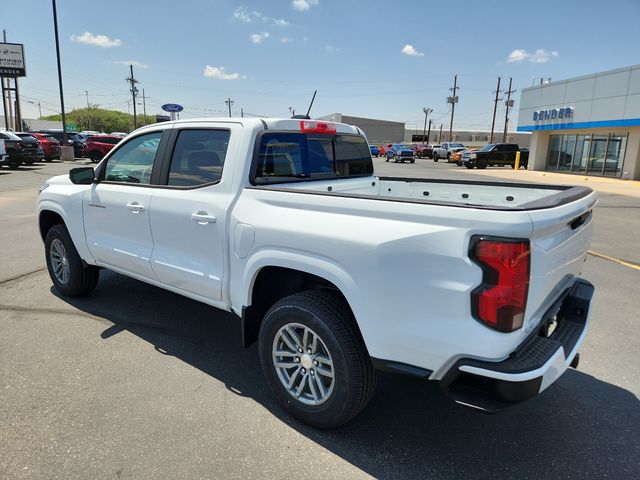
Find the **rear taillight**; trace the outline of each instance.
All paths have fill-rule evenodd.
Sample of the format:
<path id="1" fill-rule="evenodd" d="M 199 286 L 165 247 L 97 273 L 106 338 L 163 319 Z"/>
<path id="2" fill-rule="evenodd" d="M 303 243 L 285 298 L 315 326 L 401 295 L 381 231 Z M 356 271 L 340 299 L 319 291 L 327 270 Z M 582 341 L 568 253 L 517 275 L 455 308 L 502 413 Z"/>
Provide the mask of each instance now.
<path id="1" fill-rule="evenodd" d="M 502 238 L 485 236 L 472 236 L 469 257 L 482 268 L 483 274 L 482 284 L 471 293 L 471 307 L 474 318 L 501 332 L 511 332 L 522 327 L 524 318 L 529 285 L 530 269 L 530 240 Z"/>

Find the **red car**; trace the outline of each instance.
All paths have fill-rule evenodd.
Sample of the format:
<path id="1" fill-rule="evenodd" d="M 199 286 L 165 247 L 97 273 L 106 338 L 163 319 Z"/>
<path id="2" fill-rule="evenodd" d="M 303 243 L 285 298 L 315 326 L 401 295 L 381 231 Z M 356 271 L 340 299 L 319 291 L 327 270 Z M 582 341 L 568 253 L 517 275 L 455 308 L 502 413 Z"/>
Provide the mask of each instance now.
<path id="1" fill-rule="evenodd" d="M 92 162 L 97 163 L 119 142 L 123 139 L 123 137 L 111 135 L 92 135 L 88 137 L 86 142 L 83 147 L 83 156 L 86 158 L 90 158 Z"/>
<path id="2" fill-rule="evenodd" d="M 55 159 L 60 159 L 61 151 L 60 144 L 58 140 L 51 136 L 46 134 L 40 133 L 30 133 L 30 135 L 34 137 L 39 141 L 45 156 L 44 159 L 47 163 Z"/>

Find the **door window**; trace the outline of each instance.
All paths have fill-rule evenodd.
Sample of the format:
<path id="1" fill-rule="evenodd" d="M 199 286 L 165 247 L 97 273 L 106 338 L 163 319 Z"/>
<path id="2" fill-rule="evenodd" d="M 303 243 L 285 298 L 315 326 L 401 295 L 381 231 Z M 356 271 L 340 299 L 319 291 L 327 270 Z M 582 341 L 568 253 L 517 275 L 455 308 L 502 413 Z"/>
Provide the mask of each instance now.
<path id="1" fill-rule="evenodd" d="M 109 158 L 106 164 L 104 181 L 121 182 L 147 185 L 150 183 L 151 175 L 156 155 L 162 135 L 162 131 L 159 131 L 136 137 L 124 144 L 113 153 Z"/>
<path id="2" fill-rule="evenodd" d="M 175 147 L 172 155 L 168 181 L 168 186 L 192 187 L 214 183 L 220 181 L 227 152 L 230 135 L 229 130 L 195 129 L 186 129 L 179 132 Z"/>

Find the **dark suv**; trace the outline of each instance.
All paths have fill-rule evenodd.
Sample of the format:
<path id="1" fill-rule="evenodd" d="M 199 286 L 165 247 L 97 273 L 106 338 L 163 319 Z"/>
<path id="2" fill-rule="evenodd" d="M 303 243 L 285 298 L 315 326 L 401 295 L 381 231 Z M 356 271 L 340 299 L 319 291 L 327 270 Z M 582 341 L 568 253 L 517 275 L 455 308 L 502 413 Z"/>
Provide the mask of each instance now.
<path id="1" fill-rule="evenodd" d="M 23 164 L 30 165 L 44 158 L 44 154 L 37 139 L 27 134 L 21 134 L 24 138 L 15 133 L 7 131 L 0 131 L 0 139 L 4 141 L 6 151 L 8 158 L 5 163 L 12 169 L 16 169 Z"/>
<path id="2" fill-rule="evenodd" d="M 87 138 L 87 142 L 84 145 L 84 158 L 90 158 L 92 162 L 97 163 L 118 143 L 123 139 L 123 137 L 108 135 L 92 135 Z"/>
<path id="3" fill-rule="evenodd" d="M 517 144 L 488 144 L 476 151 L 465 151 L 462 156 L 462 161 L 467 168 L 472 169 L 475 167 L 482 170 L 488 166 L 510 166 L 514 169 L 517 152 L 520 152 L 520 166 L 526 169 L 528 165 L 528 161 L 529 153 L 528 149 L 520 149 Z"/>
<path id="4" fill-rule="evenodd" d="M 74 150 L 74 157 L 79 158 L 83 156 L 83 150 L 84 140 L 76 133 L 71 132 L 67 132 L 68 145 L 73 146 Z M 39 130 L 35 133 L 40 133 L 48 135 L 53 137 L 59 141 L 61 146 L 64 146 L 63 139 L 65 133 L 61 130 Z"/>

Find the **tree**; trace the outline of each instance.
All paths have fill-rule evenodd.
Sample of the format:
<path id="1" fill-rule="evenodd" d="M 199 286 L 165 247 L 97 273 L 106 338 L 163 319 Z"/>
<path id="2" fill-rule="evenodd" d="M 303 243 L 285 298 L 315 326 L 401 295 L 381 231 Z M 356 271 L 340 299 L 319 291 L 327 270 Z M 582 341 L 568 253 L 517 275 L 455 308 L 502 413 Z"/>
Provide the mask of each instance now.
<path id="1" fill-rule="evenodd" d="M 129 132 L 133 130 L 133 115 L 121 111 L 111 110 L 91 106 L 88 108 L 75 109 L 66 114 L 67 119 L 67 123 L 74 123 L 77 127 L 78 131 L 87 130 L 93 130 L 108 133 L 116 131 L 121 132 Z M 155 116 L 148 116 L 138 115 L 138 125 L 141 126 L 147 124 L 155 123 Z M 61 113 L 44 117 L 42 118 L 45 120 L 61 121 Z"/>

